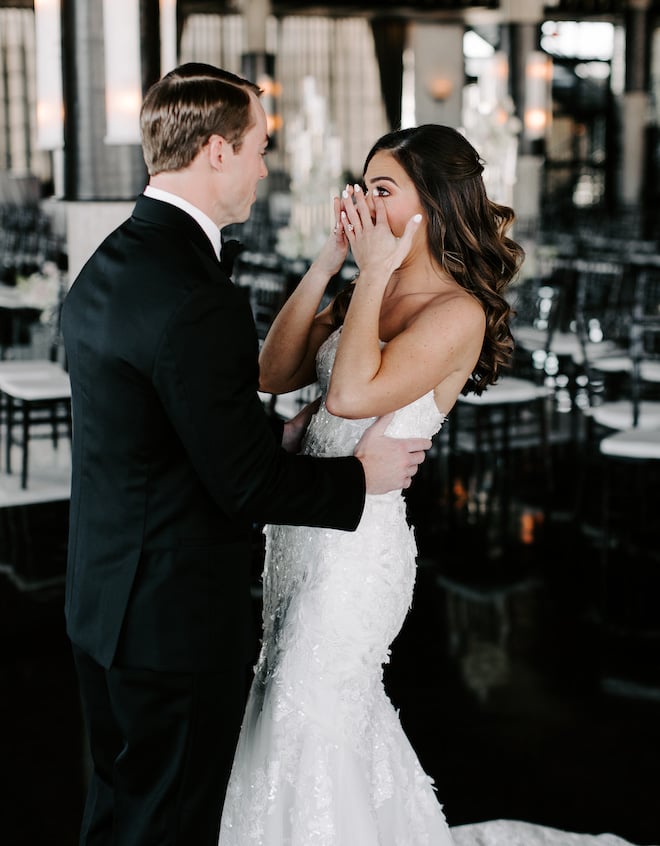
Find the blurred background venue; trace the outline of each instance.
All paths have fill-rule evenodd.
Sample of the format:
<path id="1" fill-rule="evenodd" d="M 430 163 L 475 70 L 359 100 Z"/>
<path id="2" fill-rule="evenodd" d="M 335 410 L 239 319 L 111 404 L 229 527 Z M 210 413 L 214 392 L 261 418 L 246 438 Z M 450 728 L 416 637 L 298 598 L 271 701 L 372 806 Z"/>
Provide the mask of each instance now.
<path id="1" fill-rule="evenodd" d="M 363 160 L 374 139 L 391 129 L 435 121 L 460 128 L 480 151 L 491 198 L 516 208 L 514 234 L 528 253 L 520 276 L 510 288 L 516 351 L 513 369 L 481 398 L 461 398 L 406 497 L 419 545 L 419 574 L 413 607 L 385 672 L 388 691 L 453 825 L 493 818 L 516 818 L 572 831 L 615 834 L 641 846 L 660 845 L 660 574 L 658 518 L 660 454 L 660 237 L 659 204 L 660 2 L 653 0 L 501 0 L 355 4 L 232 0 L 0 0 L 0 593 L 1 841 L 8 846 L 76 843 L 88 767 L 76 685 L 62 618 L 70 477 L 70 392 L 59 328 L 59 306 L 78 270 L 105 235 L 128 215 L 147 178 L 140 147 L 137 114 L 145 88 L 178 63 L 195 61 L 215 63 L 260 83 L 272 141 L 268 167 L 249 221 L 222 233 L 245 243 L 233 279 L 249 299 L 261 339 L 332 225 L 331 197 L 360 176 Z M 289 416 L 316 393 L 313 388 L 293 395 L 262 398 L 269 413 Z M 255 653 L 260 609 L 261 527 L 254 526 Z M 356 269 L 349 260 L 328 290 L 328 297 L 351 279 Z"/>

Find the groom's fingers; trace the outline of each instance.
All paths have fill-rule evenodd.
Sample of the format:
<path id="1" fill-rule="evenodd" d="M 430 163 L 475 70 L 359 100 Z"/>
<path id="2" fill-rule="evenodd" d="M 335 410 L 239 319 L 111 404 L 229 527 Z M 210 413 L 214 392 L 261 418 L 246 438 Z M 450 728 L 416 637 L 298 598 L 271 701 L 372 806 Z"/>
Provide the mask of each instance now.
<path id="1" fill-rule="evenodd" d="M 408 449 L 411 455 L 420 456 L 422 457 L 418 460 L 421 462 L 425 456 L 425 452 L 432 446 L 432 440 L 425 438 L 419 438 L 415 439 L 407 439 Z"/>
<path id="2" fill-rule="evenodd" d="M 416 464 L 421 464 L 426 456 L 426 451 L 432 446 L 432 441 L 429 439 L 418 438 L 420 439 L 407 439 L 407 444 L 410 460 Z"/>

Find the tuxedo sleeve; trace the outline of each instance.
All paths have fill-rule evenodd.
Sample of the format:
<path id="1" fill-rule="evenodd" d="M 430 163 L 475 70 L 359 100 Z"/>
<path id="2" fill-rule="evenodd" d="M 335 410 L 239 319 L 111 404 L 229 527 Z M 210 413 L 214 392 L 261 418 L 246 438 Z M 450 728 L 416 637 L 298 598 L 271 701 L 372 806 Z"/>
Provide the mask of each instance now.
<path id="1" fill-rule="evenodd" d="M 271 430 L 273 433 L 277 443 L 281 444 L 283 439 L 284 425 L 284 420 L 278 417 L 273 415 L 269 415 L 268 420 Z"/>
<path id="2" fill-rule="evenodd" d="M 281 448 L 281 433 L 275 434 L 258 394 L 258 342 L 249 303 L 230 286 L 216 285 L 193 292 L 177 310 L 162 339 L 155 367 L 154 385 L 199 477 L 220 508 L 228 515 L 263 522 L 326 527 L 351 530 L 357 526 L 364 506 L 365 482 L 363 467 L 356 457 L 322 458 L 289 454 Z"/>

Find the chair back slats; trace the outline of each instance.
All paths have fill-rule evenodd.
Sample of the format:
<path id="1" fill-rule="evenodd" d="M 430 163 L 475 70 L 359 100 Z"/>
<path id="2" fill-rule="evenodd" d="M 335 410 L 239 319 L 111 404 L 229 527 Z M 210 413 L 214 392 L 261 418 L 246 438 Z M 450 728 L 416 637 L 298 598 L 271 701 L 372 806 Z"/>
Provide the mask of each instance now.
<path id="1" fill-rule="evenodd" d="M 633 406 L 633 423 L 635 427 L 639 425 L 641 406 L 644 399 L 657 397 L 660 392 L 660 263 L 650 263 L 642 257 L 634 263 L 636 284 L 630 332 L 631 378 L 631 394 Z"/>
<path id="2" fill-rule="evenodd" d="M 585 409 L 590 417 L 589 425 L 593 436 L 593 423 L 608 429 L 619 430 L 642 425 L 646 428 L 660 422 L 660 403 L 648 401 L 654 398 L 647 385 L 653 372 L 656 384 L 660 385 L 660 359 L 658 355 L 658 325 L 660 321 L 660 256 L 638 252 L 617 263 L 608 259 L 576 260 L 576 326 L 582 352 L 587 402 Z"/>
<path id="3" fill-rule="evenodd" d="M 634 295 L 632 278 L 624 263 L 607 260 L 581 260 L 576 261 L 575 329 L 581 353 L 581 366 L 585 382 L 588 406 L 592 408 L 613 397 L 612 389 L 620 389 L 630 370 L 630 360 L 628 348 Z"/>

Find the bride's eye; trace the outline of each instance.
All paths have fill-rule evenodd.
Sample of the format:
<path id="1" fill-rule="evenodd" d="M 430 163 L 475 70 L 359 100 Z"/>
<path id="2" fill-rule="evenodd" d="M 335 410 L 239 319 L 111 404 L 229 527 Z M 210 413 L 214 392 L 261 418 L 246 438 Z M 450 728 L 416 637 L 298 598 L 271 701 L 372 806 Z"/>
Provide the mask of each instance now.
<path id="1" fill-rule="evenodd" d="M 389 196 L 389 191 L 383 186 L 377 186 L 373 188 L 373 195 L 375 196 L 384 197 Z"/>

